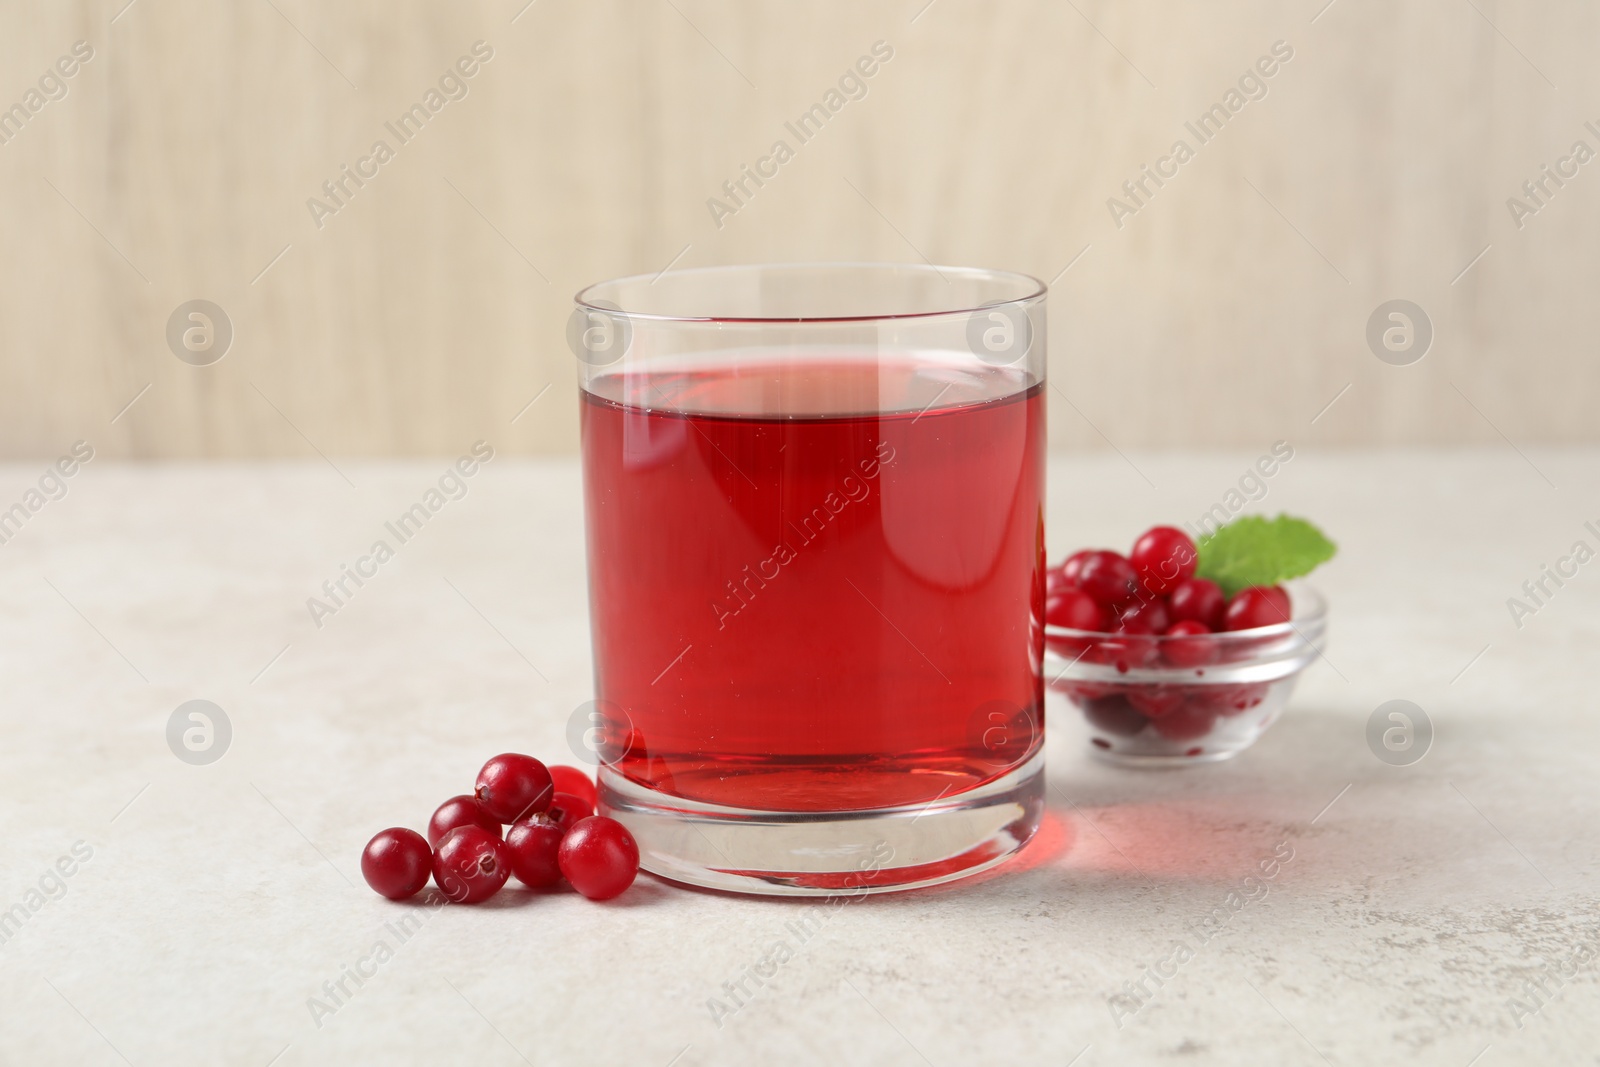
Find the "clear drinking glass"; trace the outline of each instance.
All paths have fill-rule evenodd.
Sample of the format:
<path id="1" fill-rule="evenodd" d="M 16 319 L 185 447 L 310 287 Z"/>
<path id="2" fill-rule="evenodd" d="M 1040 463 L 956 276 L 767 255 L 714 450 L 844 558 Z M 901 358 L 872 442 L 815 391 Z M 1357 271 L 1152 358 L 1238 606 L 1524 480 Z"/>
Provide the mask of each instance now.
<path id="1" fill-rule="evenodd" d="M 581 424 L 602 811 L 625 823 L 639 841 L 643 868 L 676 881 L 720 889 L 790 895 L 880 891 L 935 884 L 991 867 L 1022 846 L 1036 829 L 1042 798 L 1045 379 L 1045 286 L 1027 275 L 981 270 L 884 263 L 715 267 L 603 282 L 579 293 L 568 333 L 581 367 Z"/>

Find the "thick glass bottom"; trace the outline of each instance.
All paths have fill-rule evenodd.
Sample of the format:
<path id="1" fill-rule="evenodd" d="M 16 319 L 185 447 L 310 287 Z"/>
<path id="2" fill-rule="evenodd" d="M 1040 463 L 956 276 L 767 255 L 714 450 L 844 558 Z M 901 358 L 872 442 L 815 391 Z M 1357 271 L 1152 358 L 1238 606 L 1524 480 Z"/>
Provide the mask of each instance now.
<path id="1" fill-rule="evenodd" d="M 763 895 L 822 896 L 889 892 L 942 884 L 991 868 L 1022 848 L 1037 830 L 1043 806 L 1044 762 L 1042 744 L 1024 764 L 976 789 L 925 803 L 888 808 L 831 812 L 769 812 L 690 801 L 649 790 L 603 765 L 598 773 L 601 813 L 623 822 L 638 841 L 642 869 L 666 879 L 710 889 Z"/>

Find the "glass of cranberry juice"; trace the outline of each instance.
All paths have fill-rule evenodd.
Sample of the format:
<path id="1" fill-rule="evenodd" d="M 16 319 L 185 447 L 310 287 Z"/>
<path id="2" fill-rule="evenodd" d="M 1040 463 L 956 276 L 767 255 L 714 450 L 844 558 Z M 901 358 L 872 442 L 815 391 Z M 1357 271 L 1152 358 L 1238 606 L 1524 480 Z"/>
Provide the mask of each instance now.
<path id="1" fill-rule="evenodd" d="M 947 881 L 996 865 L 1030 839 L 1042 808 L 1042 685 L 1045 285 L 1022 274 L 930 266 L 831 264 L 719 267 L 604 282 L 581 292 L 567 333 L 580 365 L 582 449 L 602 811 L 624 822 L 638 839 L 644 869 L 677 881 L 725 890 L 796 895 L 904 889 Z"/>

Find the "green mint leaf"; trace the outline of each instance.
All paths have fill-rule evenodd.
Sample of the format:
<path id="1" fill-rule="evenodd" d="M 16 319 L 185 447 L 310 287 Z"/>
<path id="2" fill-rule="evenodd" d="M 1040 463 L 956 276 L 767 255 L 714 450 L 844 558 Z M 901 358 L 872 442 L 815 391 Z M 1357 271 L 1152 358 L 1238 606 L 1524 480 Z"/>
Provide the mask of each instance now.
<path id="1" fill-rule="evenodd" d="M 1281 514 L 1271 521 L 1261 516 L 1244 516 L 1224 525 L 1198 542 L 1198 576 L 1216 582 L 1228 597 L 1248 586 L 1270 586 L 1308 573 L 1334 556 L 1337 547 L 1318 528 L 1306 520 Z"/>

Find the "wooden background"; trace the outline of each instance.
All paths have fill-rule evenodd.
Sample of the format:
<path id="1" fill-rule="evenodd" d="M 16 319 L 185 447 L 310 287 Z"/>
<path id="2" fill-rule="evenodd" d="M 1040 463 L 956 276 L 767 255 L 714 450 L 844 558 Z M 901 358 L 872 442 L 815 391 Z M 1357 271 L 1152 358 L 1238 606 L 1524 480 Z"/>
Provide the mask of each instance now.
<path id="1" fill-rule="evenodd" d="M 572 293 L 587 282 L 622 274 L 737 261 L 881 259 L 1010 267 L 1051 280 L 1052 437 L 1077 447 L 1265 446 L 1276 438 L 1333 445 L 1595 441 L 1598 162 L 1584 167 L 1518 228 L 1505 201 L 1600 125 L 1600 11 L 1592 5 L 1453 0 L 1180 3 L 1175 0 L 934 1 L 600 0 L 323 4 L 305 0 L 115 0 L 6 6 L 0 20 L 0 108 L 19 102 L 79 39 L 95 54 L 0 150 L 0 457 L 52 457 L 81 437 L 109 458 L 455 454 L 481 436 L 508 452 L 569 452 L 576 446 L 575 373 L 563 336 Z M 881 39 L 895 58 L 736 215 L 717 227 L 705 203 Z M 1105 204 L 1280 39 L 1294 52 L 1255 99 L 1119 229 Z M 480 39 L 494 57 L 320 229 L 305 203 L 370 145 Z M 1420 303 L 1437 332 L 1428 357 L 1407 368 L 1379 363 L 1363 340 L 1368 314 L 1392 297 Z M 168 315 L 194 297 L 221 304 L 236 331 L 230 352 L 212 367 L 180 363 L 164 341 Z"/>

